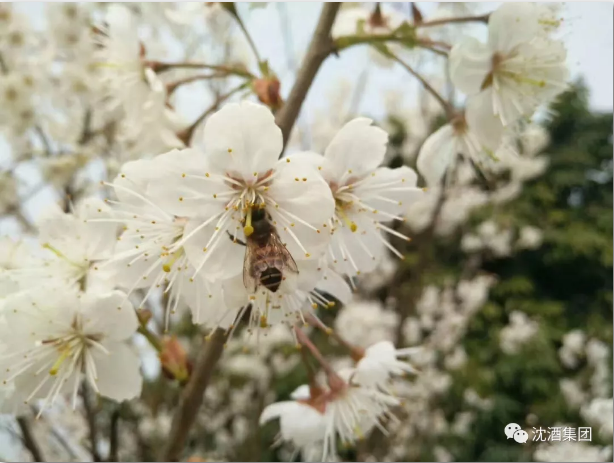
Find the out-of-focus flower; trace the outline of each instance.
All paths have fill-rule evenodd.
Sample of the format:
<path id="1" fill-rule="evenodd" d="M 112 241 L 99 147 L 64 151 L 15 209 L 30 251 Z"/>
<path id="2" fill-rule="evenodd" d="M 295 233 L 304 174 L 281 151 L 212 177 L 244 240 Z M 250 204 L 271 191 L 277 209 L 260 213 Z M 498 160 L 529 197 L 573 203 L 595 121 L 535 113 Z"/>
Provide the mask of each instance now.
<path id="1" fill-rule="evenodd" d="M 500 347 L 503 352 L 510 355 L 518 353 L 523 345 L 530 341 L 538 332 L 539 326 L 537 322 L 529 318 L 524 312 L 515 311 L 510 314 L 510 323 L 500 331 Z"/>
<path id="2" fill-rule="evenodd" d="M 466 38 L 453 47 L 450 53 L 450 74 L 454 85 L 470 97 L 467 102 L 467 117 L 474 129 L 483 140 L 491 140 L 490 146 L 496 146 L 502 134 L 503 127 L 511 124 L 523 117 L 532 115 L 537 106 L 548 101 L 567 88 L 568 71 L 566 65 L 566 53 L 562 42 L 549 37 L 543 24 L 543 6 L 529 3 L 503 4 L 489 18 L 489 39 L 486 45 L 473 38 Z"/>
<path id="3" fill-rule="evenodd" d="M 123 293 L 115 292 L 99 295 L 79 293 L 61 288 L 38 290 L 10 298 L 5 302 L 4 321 L 0 326 L 7 353 L 2 359 L 2 377 L 4 385 L 15 382 L 15 392 L 26 402 L 39 398 L 44 399 L 43 408 L 52 405 L 60 393 L 71 391 L 74 408 L 82 374 L 91 387 L 100 394 L 118 401 L 130 399 L 140 394 L 142 379 L 139 371 L 140 359 L 125 343 L 136 331 L 138 323 L 134 310 Z"/>
<path id="4" fill-rule="evenodd" d="M 583 353 L 584 346 L 586 341 L 586 335 L 580 330 L 572 330 L 563 336 L 562 343 L 563 344 L 559 350 L 559 356 L 563 364 L 568 368 L 574 368 L 578 365 L 580 357 Z"/>
<path id="5" fill-rule="evenodd" d="M 398 322 L 398 314 L 392 311 L 385 310 L 381 303 L 374 301 L 352 301 L 344 306 L 335 319 L 335 328 L 339 335 L 352 344 L 364 348 L 379 342 L 392 340 L 394 335 L 394 330 Z"/>
<path id="6" fill-rule="evenodd" d="M 419 352 L 420 347 L 416 347 L 396 349 L 391 341 L 381 341 L 366 348 L 362 357 L 357 363 L 355 368 L 354 377 L 355 382 L 362 386 L 379 387 L 384 388 L 392 376 L 408 373 L 417 373 L 416 368 L 406 361 L 399 360 L 400 358 L 407 357 Z"/>
<path id="7" fill-rule="evenodd" d="M 613 423 L 610 418 L 613 414 L 613 398 L 595 398 L 588 404 L 582 407 L 581 412 L 582 417 L 590 424 L 597 427 L 597 430 L 600 436 L 605 439 L 611 438 L 613 434 Z"/>
<path id="8" fill-rule="evenodd" d="M 604 447 L 592 445 L 585 442 L 580 442 L 564 441 L 562 442 L 550 442 L 541 444 L 534 453 L 533 457 L 535 461 L 546 462 L 555 462 L 559 461 L 576 462 L 584 462 L 588 461 L 595 462 L 602 462 L 611 461 L 612 451 L 611 446 Z"/>
<path id="9" fill-rule="evenodd" d="M 539 228 L 530 226 L 524 226 L 520 231 L 520 235 L 517 243 L 521 248 L 532 249 L 536 249 L 541 245 L 543 236 L 542 232 Z"/>

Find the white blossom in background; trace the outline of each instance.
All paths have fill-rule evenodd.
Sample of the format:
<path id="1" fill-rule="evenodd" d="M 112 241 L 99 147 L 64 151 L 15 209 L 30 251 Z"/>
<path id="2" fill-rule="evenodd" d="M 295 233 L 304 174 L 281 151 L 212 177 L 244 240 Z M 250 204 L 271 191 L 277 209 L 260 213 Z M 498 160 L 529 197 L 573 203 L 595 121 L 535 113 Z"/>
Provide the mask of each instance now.
<path id="1" fill-rule="evenodd" d="M 500 331 L 500 348 L 505 353 L 511 355 L 519 353 L 523 345 L 527 344 L 537 333 L 539 329 L 539 324 L 535 321 L 530 319 L 524 312 L 515 311 L 510 314 L 510 323 Z"/>
<path id="2" fill-rule="evenodd" d="M 519 240 L 518 238 L 517 244 L 519 247 L 527 249 L 534 249 L 539 248 L 541 244 L 543 239 L 543 233 L 539 228 L 530 226 L 525 226 L 520 229 Z"/>
<path id="3" fill-rule="evenodd" d="M 389 341 L 393 339 L 395 328 L 398 322 L 398 314 L 390 310 L 386 310 L 380 302 L 374 301 L 362 301 L 358 300 L 347 303 L 340 311 L 335 320 L 335 329 L 341 337 L 353 345 L 364 348 L 381 341 Z"/>
<path id="4" fill-rule="evenodd" d="M 529 3 L 503 4 L 489 18 L 489 36 L 487 45 L 469 36 L 456 44 L 450 52 L 450 76 L 455 86 L 469 96 L 467 103 L 467 119 L 480 138 L 488 142 L 488 146 L 495 147 L 499 144 L 505 126 L 509 126 L 523 117 L 530 117 L 539 105 L 547 102 L 567 88 L 568 71 L 566 65 L 566 52 L 562 42 L 552 38 L 543 30 L 553 23 L 542 24 L 544 6 Z"/>
<path id="5" fill-rule="evenodd" d="M 408 241 L 408 238 L 384 223 L 402 219 L 401 214 L 406 207 L 420 199 L 423 193 L 417 186 L 417 175 L 411 168 L 404 166 L 394 169 L 379 167 L 385 157 L 388 136 L 385 131 L 371 125 L 372 121 L 366 118 L 356 118 L 343 126 L 327 147 L 322 157 L 311 152 L 297 155 L 306 164 L 317 168 L 332 190 L 335 202 L 334 218 L 329 221 L 329 227 L 334 233 L 328 254 L 329 262 L 338 272 L 351 276 L 372 271 L 381 259 L 386 248 L 402 259 L 402 255 L 388 242 L 385 233 Z"/>
<path id="6" fill-rule="evenodd" d="M 561 348 L 559 350 L 559 357 L 564 366 L 568 368 L 575 368 L 578 364 L 584 352 L 584 346 L 586 342 L 586 337 L 583 331 L 579 330 L 572 330 L 563 336 Z"/>
<path id="7" fill-rule="evenodd" d="M 589 444 L 591 443 L 583 442 L 562 441 L 564 442 L 545 442 L 541 444 L 533 454 L 534 461 L 547 462 L 567 461 L 570 462 L 584 462 L 588 461 L 599 462 L 611 461 L 612 451 L 612 446 L 603 447 Z"/>
<path id="8" fill-rule="evenodd" d="M 3 387 L 9 387 L 14 382 L 16 394 L 27 403 L 36 399 L 43 399 L 42 408 L 53 405 L 60 393 L 72 394 L 72 407 L 76 407 L 76 398 L 82 374 L 93 389 L 102 395 L 118 401 L 130 399 L 139 395 L 141 389 L 140 360 L 126 343 L 136 331 L 138 324 L 135 312 L 123 293 L 117 292 L 96 295 L 65 290 L 39 290 L 10 298 L 5 303 L 4 315 L 0 329 L 2 333 L 2 342 L 7 346 L 1 360 Z"/>
<path id="9" fill-rule="evenodd" d="M 610 418 L 613 414 L 613 398 L 595 398 L 588 404 L 582 407 L 580 413 L 584 420 L 592 426 L 596 428 L 595 430 L 602 439 L 608 439 L 612 438 L 613 432 L 613 422 Z"/>
<path id="10" fill-rule="evenodd" d="M 39 243 L 46 252 L 39 257 L 35 253 L 28 263 L 3 273 L 0 278 L 15 282 L 21 291 L 28 291 L 38 284 L 55 285 L 62 287 L 82 288 L 89 291 L 101 290 L 106 291 L 113 289 L 111 281 L 112 275 L 101 270 L 98 264 L 112 255 L 117 239 L 115 224 L 87 222 L 89 218 L 108 216 L 108 208 L 104 202 L 95 198 L 88 198 L 77 205 L 74 213 L 64 213 L 58 206 L 50 207 L 45 215 L 39 219 Z"/>
<path id="11" fill-rule="evenodd" d="M 578 381 L 572 379 L 564 378 L 559 381 L 559 386 L 562 393 L 568 406 L 573 409 L 578 409 L 587 402 L 589 395 L 586 390 L 585 392 L 581 385 Z"/>

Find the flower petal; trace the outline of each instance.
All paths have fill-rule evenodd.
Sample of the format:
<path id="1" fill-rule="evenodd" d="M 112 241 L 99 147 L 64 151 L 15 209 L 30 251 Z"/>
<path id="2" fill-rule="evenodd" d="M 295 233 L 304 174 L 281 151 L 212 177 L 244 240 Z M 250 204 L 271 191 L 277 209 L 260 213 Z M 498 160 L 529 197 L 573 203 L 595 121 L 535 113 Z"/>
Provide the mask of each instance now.
<path id="1" fill-rule="evenodd" d="M 94 333 L 94 332 L 103 333 L 105 339 L 116 341 L 121 341 L 129 338 L 135 333 L 138 327 L 138 321 L 134 310 L 126 295 L 119 291 L 114 291 L 109 293 L 100 295 L 90 294 L 85 294 L 80 298 L 83 305 L 84 325 L 84 330 Z"/>
<path id="2" fill-rule="evenodd" d="M 465 37 L 452 48 L 449 55 L 450 77 L 455 87 L 467 95 L 471 95 L 479 92 L 487 76 L 492 70 L 492 54 L 488 46 L 482 43 L 475 38 L 471 37 Z"/>
<path id="3" fill-rule="evenodd" d="M 101 395 L 112 399 L 118 401 L 128 400 L 139 396 L 142 388 L 142 376 L 140 370 L 140 360 L 137 354 L 127 345 L 123 343 L 109 343 L 104 345 L 110 353 L 108 355 L 97 350 L 92 350 L 92 354 L 96 363 L 98 377 L 96 385 Z"/>
<path id="4" fill-rule="evenodd" d="M 165 211 L 180 217 L 207 217 L 223 211 L 227 201 L 216 195 L 230 191 L 230 187 L 217 175 L 206 176 L 213 168 L 204 154 L 194 149 L 185 149 L 183 150 L 173 150 L 158 156 L 153 161 L 158 175 L 149 182 L 147 192 L 153 202 Z"/>
<path id="5" fill-rule="evenodd" d="M 372 125 L 373 120 L 366 118 L 356 118 L 344 125 L 338 132 L 325 150 L 325 156 L 332 164 L 337 180 L 350 172 L 354 175 L 359 177 L 371 172 L 381 164 L 386 152 L 388 140 L 388 134 L 380 128 Z"/>
<path id="6" fill-rule="evenodd" d="M 394 215 L 400 215 L 409 205 L 423 197 L 424 193 L 422 189 L 417 187 L 417 175 L 415 171 L 409 167 L 402 166 L 394 169 L 384 167 L 376 169 L 373 174 L 367 177 L 357 186 L 353 190 L 354 194 L 360 198 L 360 200 L 375 210 Z M 380 215 L 379 220 L 383 222 L 389 220 Z"/>
<path id="7" fill-rule="evenodd" d="M 538 8 L 533 4 L 525 2 L 520 2 L 516 3 L 503 3 L 496 11 L 492 13 L 489 19 L 489 44 L 492 51 L 504 54 L 509 54 L 519 43 L 528 42 L 540 34 L 541 27 L 538 21 L 540 16 Z"/>
<path id="8" fill-rule="evenodd" d="M 345 304 L 349 302 L 352 296 L 352 291 L 350 287 L 342 276 L 333 270 L 327 270 L 323 278 L 316 285 L 317 290 L 326 292 L 334 297 L 343 304 Z"/>
<path id="9" fill-rule="evenodd" d="M 454 137 L 454 129 L 451 124 L 447 124 L 428 137 L 421 147 L 417 161 L 417 166 L 418 170 L 425 179 L 429 186 L 438 186 L 448 168 L 457 154 L 455 149 L 456 145 Z"/>
<path id="10" fill-rule="evenodd" d="M 499 117 L 493 113 L 492 98 L 492 87 L 478 94 L 468 98 L 466 105 L 466 120 L 470 130 L 477 138 L 480 144 L 493 152 L 499 147 L 503 138 L 504 128 Z"/>
<path id="11" fill-rule="evenodd" d="M 244 101 L 238 104 L 234 103 L 228 104 L 208 119 L 204 129 L 204 141 L 206 154 L 212 165 L 224 172 L 240 176 L 246 181 L 252 181 L 255 173 L 264 173 L 271 169 L 276 162 L 283 148 L 283 140 L 281 130 L 275 125 L 274 116 L 266 106 Z"/>

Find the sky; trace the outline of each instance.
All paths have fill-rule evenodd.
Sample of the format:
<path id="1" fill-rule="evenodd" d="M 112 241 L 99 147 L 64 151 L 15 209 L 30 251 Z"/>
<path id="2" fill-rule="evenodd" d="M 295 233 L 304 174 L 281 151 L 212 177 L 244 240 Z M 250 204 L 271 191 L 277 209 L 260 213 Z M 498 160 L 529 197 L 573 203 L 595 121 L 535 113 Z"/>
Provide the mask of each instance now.
<path id="1" fill-rule="evenodd" d="M 590 90 L 590 104 L 593 109 L 603 111 L 611 111 L 613 106 L 613 4 L 602 2 L 568 2 L 563 5 L 562 11 L 563 23 L 561 37 L 568 51 L 568 63 L 572 78 L 583 77 Z M 296 52 L 304 49 L 315 26 L 321 6 L 320 2 L 294 2 L 281 6 L 271 3 L 264 8 L 251 11 L 248 25 L 262 54 L 271 57 L 276 70 L 285 68 L 285 43 L 279 39 L 281 30 L 279 12 L 285 9 L 290 23 L 289 28 L 292 33 L 292 47 Z M 317 104 L 313 95 L 325 95 L 334 89 L 334 84 L 343 78 L 353 82 L 367 67 L 367 53 L 363 50 L 350 50 L 339 58 L 330 57 L 324 64 L 315 82 L 308 102 L 310 106 Z M 412 78 L 402 69 L 373 69 L 373 63 L 369 67 L 369 84 L 365 87 L 364 110 L 373 111 L 382 97 L 381 89 L 394 85 L 401 86 Z M 479 12 L 486 12 L 495 10 L 501 2 L 483 2 L 475 5 Z M 435 8 L 435 3 L 417 2 L 425 16 Z M 482 26 L 482 34 L 485 39 L 486 27 Z"/>

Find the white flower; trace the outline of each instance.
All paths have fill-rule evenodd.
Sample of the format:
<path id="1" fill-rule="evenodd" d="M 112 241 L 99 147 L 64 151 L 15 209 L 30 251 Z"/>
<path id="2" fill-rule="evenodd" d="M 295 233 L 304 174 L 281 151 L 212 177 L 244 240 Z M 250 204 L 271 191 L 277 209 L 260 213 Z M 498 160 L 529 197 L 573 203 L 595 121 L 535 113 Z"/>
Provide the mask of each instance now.
<path id="1" fill-rule="evenodd" d="M 3 388 L 14 381 L 16 392 L 28 402 L 34 399 L 44 399 L 43 407 L 52 405 L 60 393 L 71 391 L 74 408 L 82 373 L 93 389 L 102 395 L 118 401 L 130 399 L 140 394 L 142 380 L 139 370 L 140 360 L 125 343 L 136 331 L 138 324 L 135 312 L 123 293 L 113 292 L 102 295 L 95 295 L 58 289 L 39 290 L 10 298 L 6 303 L 3 322 L 0 326 L 1 338 L 7 347 L 5 353 L 1 356 Z"/>
<path id="2" fill-rule="evenodd" d="M 438 186 L 448 169 L 454 173 L 460 167 L 459 157 L 471 162 L 482 168 L 496 158 L 494 152 L 499 146 L 501 139 L 495 140 L 491 143 L 478 136 L 475 130 L 475 126 L 469 119 L 467 113 L 467 117 L 459 116 L 439 129 L 427 138 L 420 149 L 417 160 L 418 171 L 424 176 L 428 186 Z M 477 123 L 486 126 L 487 121 Z M 450 184 L 452 179 L 446 179 Z"/>
<path id="3" fill-rule="evenodd" d="M 375 387 L 380 387 L 384 388 L 392 376 L 408 373 L 416 373 L 417 371 L 410 363 L 398 359 L 420 352 L 421 348 L 417 347 L 400 349 L 396 349 L 391 341 L 381 341 L 365 349 L 363 357 L 356 363 L 354 381 L 362 386 Z"/>
<path id="4" fill-rule="evenodd" d="M 260 420 L 261 424 L 280 416 L 281 439 L 291 441 L 300 448 L 304 449 L 318 443 L 322 444 L 322 461 L 333 461 L 337 457 L 336 442 L 338 437 L 343 444 L 352 444 L 376 427 L 386 432 L 381 423 L 382 418 L 396 419 L 389 409 L 400 404 L 399 400 L 374 388 L 360 386 L 354 382 L 355 370 L 347 369 L 340 371 L 328 388 L 309 388 L 303 385 L 293 393 L 294 401 L 275 403 L 265 408 Z"/>
<path id="5" fill-rule="evenodd" d="M 532 339 L 537 334 L 539 327 L 538 323 L 530 319 L 524 312 L 514 311 L 510 316 L 510 323 L 500 331 L 500 344 L 501 350 L 507 354 L 515 354 L 519 352 L 522 346 Z"/>
<path id="6" fill-rule="evenodd" d="M 416 187 L 417 175 L 411 168 L 405 166 L 395 169 L 379 167 L 385 157 L 388 134 L 381 129 L 371 125 L 372 121 L 367 118 L 356 118 L 348 123 L 340 130 L 327 147 L 323 157 L 312 153 L 306 153 L 299 155 L 301 159 L 318 168 L 332 190 L 335 201 L 335 214 L 331 225 L 334 230 L 333 239 L 328 254 L 331 265 L 341 273 L 353 276 L 363 272 L 374 270 L 386 247 L 402 259 L 401 253 L 388 243 L 382 232 L 407 240 L 405 236 L 383 223 L 393 220 L 403 220 L 400 216 L 405 207 L 419 199 L 423 193 L 421 189 Z"/>
<path id="7" fill-rule="evenodd" d="M 109 113 L 123 112 L 125 119 L 120 127 L 121 131 L 120 137 L 129 144 L 128 149 L 146 149 L 155 154 L 163 152 L 171 148 L 183 147 L 183 143 L 176 137 L 175 132 L 185 125 L 172 110 L 167 107 L 165 86 L 150 68 L 146 67 L 144 59 L 145 51 L 139 39 L 137 22 L 131 12 L 125 5 L 111 5 L 108 9 L 102 33 L 97 36 L 100 47 L 96 55 L 96 59 L 101 81 L 106 90 L 102 103 Z"/>
<path id="8" fill-rule="evenodd" d="M 474 129 L 486 140 L 495 140 L 501 136 L 503 126 L 510 125 L 524 116 L 531 116 L 537 107 L 566 89 L 568 73 L 565 62 L 566 53 L 562 42 L 548 37 L 544 30 L 549 24 L 543 25 L 543 6 L 527 3 L 502 4 L 489 18 L 489 43 L 483 44 L 474 38 L 466 38 L 453 47 L 450 53 L 450 75 L 455 86 L 470 97 L 467 102 L 467 117 Z M 493 129 L 498 122 L 499 130 Z"/>
<path id="9" fill-rule="evenodd" d="M 123 231 L 117 242 L 115 254 L 99 268 L 108 269 L 114 273 L 116 284 L 131 293 L 137 288 L 148 288 L 141 302 L 140 308 L 158 288 L 163 288 L 164 295 L 168 293 L 165 326 L 168 327 L 170 315 L 176 312 L 179 303 L 182 299 L 191 307 L 194 323 L 205 323 L 209 321 L 204 315 L 204 305 L 213 306 L 223 313 L 220 287 L 212 284 L 204 278 L 193 279 L 194 269 L 188 262 L 184 249 L 180 247 L 171 251 L 172 246 L 183 237 L 186 223 L 186 219 L 174 216 L 156 205 L 147 195 L 146 191 L 157 166 L 154 161 L 142 160 L 126 163 L 112 185 L 119 201 L 106 200 L 113 205 L 113 217 L 91 220 L 87 222 L 118 223 L 124 224 Z"/>
<path id="10" fill-rule="evenodd" d="M 248 102 L 227 105 L 208 119 L 204 129 L 204 153 L 191 149 L 168 153 L 156 158 L 158 176 L 150 182 L 148 192 L 154 201 L 166 211 L 187 220 L 184 236 L 169 250 L 173 252 L 183 245 L 189 259 L 199 273 L 204 267 L 208 279 L 222 279 L 234 276 L 241 272 L 242 266 L 228 265 L 244 256 L 245 248 L 233 240 L 245 241 L 245 230 L 252 232 L 252 207 L 264 207 L 281 240 L 295 259 L 318 258 L 330 241 L 326 223 L 333 214 L 334 202 L 329 188 L 315 169 L 309 169 L 302 163 L 294 163 L 292 156 L 278 161 L 283 145 L 281 130 L 275 125 L 273 115 L 266 107 Z"/>
<path id="11" fill-rule="evenodd" d="M 105 217 L 108 213 L 108 209 L 104 202 L 95 198 L 87 198 L 78 204 L 74 213 L 65 213 L 57 206 L 52 206 L 39 221 L 39 242 L 47 251 L 42 259 L 30 259 L 29 265 L 20 265 L 16 268 L 6 272 L 5 276 L 17 283 L 22 290 L 34 289 L 37 284 L 51 284 L 59 286 L 82 288 L 86 290 L 111 290 L 109 279 L 111 275 L 99 270 L 98 263 L 112 256 L 116 241 L 116 225 L 107 223 L 89 223 L 88 219 L 94 217 Z"/>
<path id="12" fill-rule="evenodd" d="M 242 275 L 223 281 L 224 299 L 228 314 L 224 317 L 232 323 L 235 318 L 239 318 L 243 311 L 251 307 L 248 332 L 252 332 L 254 328 L 267 334 L 271 327 L 281 323 L 290 325 L 296 323 L 305 323 L 303 312 L 311 313 L 319 304 L 325 308 L 332 308 L 335 302 L 328 300 L 327 295 L 331 295 L 344 304 L 351 298 L 351 289 L 340 275 L 331 270 L 320 268 L 318 262 L 310 260 L 297 260 L 298 275 L 286 274 L 278 289 L 274 292 L 263 286 L 258 287 L 255 293 L 251 293 L 245 287 Z"/>
<path id="13" fill-rule="evenodd" d="M 313 445 L 323 440 L 323 432 L 327 424 L 326 418 L 322 411 L 310 404 L 305 402 L 310 398 L 308 385 L 300 386 L 291 396 L 295 400 L 274 403 L 267 406 L 263 411 L 259 420 L 261 426 L 274 419 L 279 418 L 280 422 L 280 432 L 277 440 L 280 442 L 286 442 L 290 443 L 299 451 L 306 452 Z"/>

